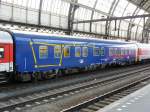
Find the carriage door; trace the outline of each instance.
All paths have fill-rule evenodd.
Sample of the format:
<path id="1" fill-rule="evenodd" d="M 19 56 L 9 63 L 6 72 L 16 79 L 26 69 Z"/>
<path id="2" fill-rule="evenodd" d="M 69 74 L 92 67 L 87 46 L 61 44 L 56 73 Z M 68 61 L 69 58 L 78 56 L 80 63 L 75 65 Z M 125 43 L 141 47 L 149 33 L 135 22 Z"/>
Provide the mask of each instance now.
<path id="1" fill-rule="evenodd" d="M 48 45 L 40 45 L 39 48 L 39 53 L 40 59 L 39 63 L 40 61 L 39 65 L 52 66 L 50 67 L 59 66 L 61 65 L 62 57 L 62 48 L 61 44 L 50 44 Z M 43 59 L 43 64 L 42 62 Z"/>
<path id="2" fill-rule="evenodd" d="M 62 58 L 62 45 L 43 43 L 42 44 L 38 42 L 32 42 L 31 46 L 33 54 L 35 65 L 36 68 L 43 68 L 52 67 L 61 66 Z"/>

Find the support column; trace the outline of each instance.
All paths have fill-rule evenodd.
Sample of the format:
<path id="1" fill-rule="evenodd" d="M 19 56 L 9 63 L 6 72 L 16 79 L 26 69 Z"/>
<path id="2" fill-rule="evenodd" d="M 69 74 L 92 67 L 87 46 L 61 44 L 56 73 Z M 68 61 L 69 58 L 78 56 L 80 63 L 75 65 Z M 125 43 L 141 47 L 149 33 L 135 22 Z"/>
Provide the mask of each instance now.
<path id="1" fill-rule="evenodd" d="M 113 15 L 116 8 L 120 0 L 114 0 L 112 3 L 112 4 L 109 10 L 109 15 Z M 105 39 L 107 39 L 110 33 L 110 27 L 111 21 L 106 21 L 105 30 L 105 35 L 106 35 Z M 110 16 L 107 16 L 108 20 Z"/>
<path id="2" fill-rule="evenodd" d="M 40 0 L 39 7 L 39 11 L 38 20 L 38 24 L 40 27 L 41 23 L 41 14 L 42 8 L 43 0 Z"/>
<path id="3" fill-rule="evenodd" d="M 11 12 L 11 16 L 10 21 L 13 21 L 14 11 L 14 0 L 12 2 L 12 7 L 10 8 L 12 8 Z"/>
<path id="4" fill-rule="evenodd" d="M 122 20 L 119 21 L 118 30 L 118 38 L 120 35 L 120 29 Z M 122 14 L 123 17 L 124 15 L 126 10 L 129 4 L 129 1 L 127 5 L 126 5 Z"/>
<path id="5" fill-rule="evenodd" d="M 132 40 L 131 39 L 132 28 L 136 25 L 132 24 L 134 21 L 134 19 L 130 19 L 130 23 L 128 25 L 127 36 L 127 40 L 126 41 Z M 137 15 L 140 10 L 138 7 L 134 10 L 134 11 L 132 15 L 132 16 Z"/>
<path id="6" fill-rule="evenodd" d="M 73 24 L 75 12 L 78 7 L 78 6 L 75 5 L 70 3 L 70 5 L 68 15 L 68 33 L 66 34 L 71 35 L 73 32 Z M 77 0 L 70 0 L 73 2 L 77 3 L 79 1 Z"/>
<path id="7" fill-rule="evenodd" d="M 90 24 L 89 31 L 92 32 L 92 22 L 90 22 Z M 94 12 L 94 10 L 93 11 L 92 9 L 91 20 L 93 20 Z M 95 9 L 95 8 L 97 4 L 98 0 L 96 0 L 94 5 L 93 8 L 94 9 Z"/>

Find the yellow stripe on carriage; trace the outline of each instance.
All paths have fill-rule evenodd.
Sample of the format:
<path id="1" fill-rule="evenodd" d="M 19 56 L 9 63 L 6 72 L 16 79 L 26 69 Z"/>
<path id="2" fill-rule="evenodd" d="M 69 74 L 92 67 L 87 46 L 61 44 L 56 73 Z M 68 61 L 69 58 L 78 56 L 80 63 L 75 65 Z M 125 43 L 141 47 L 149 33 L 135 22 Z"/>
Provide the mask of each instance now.
<path id="1" fill-rule="evenodd" d="M 59 64 L 60 67 L 62 64 L 62 60 L 64 52 L 64 45 L 61 45 L 61 49 L 62 47 L 61 52 L 61 56 Z"/>
<path id="2" fill-rule="evenodd" d="M 89 45 L 87 45 L 75 44 L 66 44 L 68 43 L 62 44 L 51 44 L 44 42 L 34 42 L 34 44 L 38 44 L 42 45 L 53 46 L 61 45 L 74 46 L 84 46 L 82 47 L 87 46 Z M 91 47 L 91 46 L 90 45 L 90 47 Z M 92 45 L 92 47 L 93 47 L 93 46 Z"/>
<path id="3" fill-rule="evenodd" d="M 37 60 L 35 54 L 34 49 L 32 45 L 33 44 L 30 40 L 30 47 L 31 47 L 34 59 L 35 66 L 37 64 Z"/>
<path id="4" fill-rule="evenodd" d="M 48 64 L 50 65 L 36 65 L 36 68 L 42 68 L 55 66 L 60 66 L 56 64 L 57 65 L 53 64 Z"/>
<path id="5" fill-rule="evenodd" d="M 61 44 L 51 44 L 39 42 L 34 42 L 34 44 L 43 45 L 52 46 L 56 46 Z"/>

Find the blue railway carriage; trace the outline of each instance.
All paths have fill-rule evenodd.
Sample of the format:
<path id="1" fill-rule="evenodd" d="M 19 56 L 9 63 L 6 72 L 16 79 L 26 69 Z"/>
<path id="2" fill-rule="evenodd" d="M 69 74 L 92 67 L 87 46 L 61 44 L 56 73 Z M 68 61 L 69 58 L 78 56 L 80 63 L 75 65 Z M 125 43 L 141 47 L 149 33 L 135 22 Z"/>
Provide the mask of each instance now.
<path id="1" fill-rule="evenodd" d="M 21 31 L 11 31 L 11 35 L 13 40 L 14 52 L 14 68 L 15 78 L 18 80 L 27 81 L 33 79 L 39 79 L 48 78 L 49 76 L 56 75 L 60 75 L 64 73 L 81 71 L 84 70 L 93 70 L 99 67 L 104 67 L 107 65 L 132 63 L 136 61 L 136 56 L 137 48 L 136 44 L 129 42 L 125 42 L 113 40 L 90 39 L 89 39 L 82 37 L 65 36 L 59 35 L 53 35 L 41 33 L 37 33 Z"/>
<path id="2" fill-rule="evenodd" d="M 93 42 L 96 40 L 92 40 L 92 42 L 90 42 L 84 39 L 77 39 L 69 37 L 61 36 L 37 34 L 30 33 L 24 32 L 13 32 L 15 41 L 16 49 L 16 69 L 19 79 L 23 80 L 25 81 L 30 80 L 36 76 L 38 76 L 38 78 L 43 78 L 47 77 L 47 74 L 55 74 L 59 75 L 63 72 L 70 72 L 79 70 L 83 70 L 94 69 L 99 66 L 102 65 L 101 57 L 105 57 L 106 59 L 104 52 L 106 52 L 104 47 L 103 44 L 97 43 L 99 42 Z"/>

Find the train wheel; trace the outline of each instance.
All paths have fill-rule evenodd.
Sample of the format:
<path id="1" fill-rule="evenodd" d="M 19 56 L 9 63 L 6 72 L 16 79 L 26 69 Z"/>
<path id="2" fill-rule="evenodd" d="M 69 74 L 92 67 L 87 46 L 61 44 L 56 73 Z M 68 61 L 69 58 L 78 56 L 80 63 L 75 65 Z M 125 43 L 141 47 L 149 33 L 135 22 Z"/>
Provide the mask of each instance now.
<path id="1" fill-rule="evenodd" d="M 107 66 L 104 64 L 103 64 L 101 65 L 101 69 L 103 69 Z"/>
<path id="2" fill-rule="evenodd" d="M 62 75 L 62 70 L 59 69 L 55 71 L 56 75 L 56 77 L 62 76 L 63 74 Z"/>

